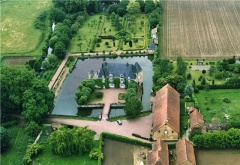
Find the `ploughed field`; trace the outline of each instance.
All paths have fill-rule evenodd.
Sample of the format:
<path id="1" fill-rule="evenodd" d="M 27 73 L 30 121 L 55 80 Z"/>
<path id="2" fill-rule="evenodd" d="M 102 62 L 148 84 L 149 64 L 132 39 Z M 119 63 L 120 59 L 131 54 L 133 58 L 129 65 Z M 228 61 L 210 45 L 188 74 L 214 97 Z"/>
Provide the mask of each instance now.
<path id="1" fill-rule="evenodd" d="M 220 0 L 206 0 L 202 1 L 190 0 L 166 0 L 162 2 L 163 7 L 162 28 L 161 34 L 162 36 L 161 44 L 162 50 L 162 55 L 166 57 L 173 58 L 177 57 L 178 55 L 182 55 L 183 57 L 191 59 L 202 58 L 226 58 L 234 56 L 240 56 L 240 0 L 230 0 L 226 1 Z"/>

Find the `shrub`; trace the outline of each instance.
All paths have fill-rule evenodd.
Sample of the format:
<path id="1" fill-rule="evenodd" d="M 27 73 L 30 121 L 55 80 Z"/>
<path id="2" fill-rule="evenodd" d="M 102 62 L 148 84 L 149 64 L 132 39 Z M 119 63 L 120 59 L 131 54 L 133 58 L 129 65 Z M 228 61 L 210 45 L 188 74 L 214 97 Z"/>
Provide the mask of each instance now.
<path id="1" fill-rule="evenodd" d="M 96 92 L 95 95 L 96 98 L 103 98 L 103 92 Z"/>
<path id="2" fill-rule="evenodd" d="M 135 43 L 139 42 L 138 41 L 138 38 L 134 38 L 133 41 Z"/>
<path id="3" fill-rule="evenodd" d="M 187 79 L 190 80 L 192 76 L 191 77 L 191 73 L 188 73 L 187 75 Z"/>
<path id="4" fill-rule="evenodd" d="M 206 72 L 206 70 L 202 70 L 202 74 L 205 74 Z"/>
<path id="5" fill-rule="evenodd" d="M 98 43 L 95 45 L 98 47 L 100 47 L 100 44 Z"/>
<path id="6" fill-rule="evenodd" d="M 223 102 L 228 103 L 232 102 L 227 98 L 225 98 L 224 97 Z"/>
<path id="7" fill-rule="evenodd" d="M 32 158 L 33 156 L 37 156 L 42 150 L 43 149 L 41 145 L 37 144 L 31 144 L 29 145 L 28 145 L 25 156 L 24 155 L 23 159 L 26 164 L 31 164 L 32 162 Z"/>
<path id="8" fill-rule="evenodd" d="M 106 40 L 105 45 L 109 45 L 109 42 L 107 41 Z"/>
<path id="9" fill-rule="evenodd" d="M 32 121 L 28 123 L 25 129 L 28 135 L 34 137 L 38 135 L 41 130 L 41 128 L 36 122 Z"/>
<path id="10" fill-rule="evenodd" d="M 101 38 L 97 38 L 97 43 L 101 43 L 102 39 Z"/>
<path id="11" fill-rule="evenodd" d="M 132 144 L 146 146 L 146 147 L 150 147 L 152 146 L 151 143 L 148 143 L 133 139 L 119 135 L 109 133 L 105 132 L 102 133 L 102 134 L 104 138 L 108 138 L 110 139 L 119 141 Z"/>

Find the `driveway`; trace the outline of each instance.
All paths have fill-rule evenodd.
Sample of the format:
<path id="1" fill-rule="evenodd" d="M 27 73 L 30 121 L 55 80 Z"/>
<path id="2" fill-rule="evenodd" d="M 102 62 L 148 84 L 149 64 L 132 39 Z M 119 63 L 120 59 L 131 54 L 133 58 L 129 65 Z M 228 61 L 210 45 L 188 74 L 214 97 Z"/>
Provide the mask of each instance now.
<path id="1" fill-rule="evenodd" d="M 151 131 L 152 127 L 152 114 L 149 115 L 144 117 L 128 120 L 122 120 L 122 125 L 118 125 L 117 122 L 110 122 L 105 120 L 97 121 L 91 121 L 81 120 L 71 119 L 53 118 L 49 118 L 48 120 L 53 122 L 71 125 L 81 127 L 87 126 L 92 130 L 99 134 L 103 132 L 107 132 L 124 136 L 131 138 L 136 138 L 134 139 L 142 140 L 139 138 L 133 137 L 131 133 L 135 133 L 141 135 L 142 137 L 146 137 L 149 138 L 150 136 Z"/>

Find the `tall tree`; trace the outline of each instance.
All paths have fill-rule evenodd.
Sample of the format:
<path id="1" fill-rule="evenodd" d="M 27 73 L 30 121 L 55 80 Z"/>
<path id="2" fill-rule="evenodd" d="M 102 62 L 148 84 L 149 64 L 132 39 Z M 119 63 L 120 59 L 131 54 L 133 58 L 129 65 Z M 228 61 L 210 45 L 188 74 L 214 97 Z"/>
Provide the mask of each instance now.
<path id="1" fill-rule="evenodd" d="M 145 3 L 145 7 L 144 12 L 147 14 L 153 11 L 156 7 L 155 2 L 154 4 L 153 0 L 146 0 Z"/>
<path id="2" fill-rule="evenodd" d="M 187 67 L 186 63 L 184 62 L 182 57 L 180 56 L 178 56 L 177 59 L 177 71 L 176 71 L 178 75 L 180 75 L 185 76 Z"/>
<path id="3" fill-rule="evenodd" d="M 128 4 L 126 8 L 126 11 L 129 13 L 127 14 L 133 15 L 131 14 L 136 14 L 140 13 L 140 4 L 137 2 L 132 2 Z"/>
<path id="4" fill-rule="evenodd" d="M 1 85 L 1 110 L 4 114 L 10 111 L 14 111 L 21 112 L 22 110 L 23 99 L 22 97 L 24 92 L 31 87 L 34 80 L 35 80 L 35 76 L 33 72 L 26 69 L 21 69 L 13 67 L 2 67 L 1 72 L 1 81 L 0 79 Z"/>
<path id="5" fill-rule="evenodd" d="M 0 146 L 1 150 L 0 150 L 2 154 L 2 150 L 3 151 L 9 150 L 8 149 L 10 146 L 10 139 L 6 128 L 2 127 L 0 127 L 0 139 L 1 145 Z"/>
<path id="6" fill-rule="evenodd" d="M 81 155 L 81 154 L 89 152 L 91 150 L 93 141 L 93 132 L 86 127 L 76 128 L 71 129 L 63 127 L 61 127 L 61 128 L 51 134 L 49 141 L 50 147 L 53 153 L 59 155 L 64 155 L 64 156 L 68 155 L 72 155 L 76 154 Z"/>
<path id="7" fill-rule="evenodd" d="M 136 117 L 137 116 L 138 116 L 142 109 L 143 108 L 141 102 L 136 95 L 133 95 L 127 99 L 126 100 L 124 108 L 124 110 L 127 116 L 131 117 L 132 118 Z"/>
<path id="8" fill-rule="evenodd" d="M 30 89 L 27 89 L 24 93 L 22 97 L 23 97 L 23 110 L 22 115 L 29 121 L 34 121 L 38 123 L 41 123 L 43 118 L 44 117 L 53 109 L 54 103 L 54 96 L 53 92 L 49 90 L 47 86 L 46 86 L 40 81 L 35 81 Z"/>

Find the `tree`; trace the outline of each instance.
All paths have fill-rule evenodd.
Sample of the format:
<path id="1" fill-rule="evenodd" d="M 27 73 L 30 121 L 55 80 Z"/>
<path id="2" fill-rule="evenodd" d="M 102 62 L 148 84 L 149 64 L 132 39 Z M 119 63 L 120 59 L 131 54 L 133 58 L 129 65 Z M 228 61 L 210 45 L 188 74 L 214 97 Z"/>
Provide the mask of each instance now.
<path id="1" fill-rule="evenodd" d="M 1 149 L 1 153 L 3 151 L 7 151 L 10 146 L 10 139 L 6 128 L 2 127 L 0 127 L 0 138 L 1 146 L 0 144 Z"/>
<path id="2" fill-rule="evenodd" d="M 187 79 L 190 80 L 192 76 L 191 77 L 191 73 L 188 73 L 187 75 Z"/>
<path id="3" fill-rule="evenodd" d="M 128 4 L 126 8 L 126 11 L 129 13 L 127 14 L 133 15 L 131 14 L 136 14 L 140 13 L 140 4 L 137 2 L 132 2 Z"/>
<path id="4" fill-rule="evenodd" d="M 54 54 L 60 59 L 64 59 L 66 55 L 66 50 L 65 45 L 61 42 L 57 42 L 54 47 Z"/>
<path id="5" fill-rule="evenodd" d="M 143 107 L 142 106 L 141 102 L 136 95 L 133 95 L 127 99 L 126 100 L 124 108 L 124 110 L 127 116 L 132 117 L 130 118 L 135 118 L 141 111 Z"/>
<path id="6" fill-rule="evenodd" d="M 36 122 L 32 121 L 30 121 L 27 125 L 25 129 L 28 135 L 34 137 L 35 137 L 40 133 L 41 129 L 41 128 Z"/>
<path id="7" fill-rule="evenodd" d="M 66 15 L 66 13 L 58 8 L 52 8 L 50 11 L 50 19 L 51 19 L 56 23 L 61 22 L 65 19 Z"/>
<path id="8" fill-rule="evenodd" d="M 153 11 L 156 7 L 155 2 L 154 4 L 153 0 L 146 0 L 145 3 L 145 7 L 144 12 L 147 14 Z"/>
<path id="9" fill-rule="evenodd" d="M 31 88 L 33 81 L 35 81 L 35 76 L 33 71 L 30 71 L 24 68 L 6 67 L 2 67 L 1 72 L 1 80 L 0 78 L 1 85 L 1 107 L 2 113 L 6 113 L 10 111 L 20 112 L 22 111 L 23 97 L 22 99 L 23 94 L 27 89 Z"/>
<path id="10" fill-rule="evenodd" d="M 22 115 L 29 121 L 34 121 L 38 123 L 41 123 L 43 118 L 44 117 L 53 109 L 54 103 L 54 95 L 52 91 L 50 91 L 48 87 L 43 84 L 43 82 L 39 81 L 35 81 L 30 89 L 25 90 L 22 97 L 23 97 L 23 110 Z"/>
<path id="11" fill-rule="evenodd" d="M 193 93 L 194 91 L 194 90 L 191 84 L 187 84 L 184 90 L 184 95 L 186 96 L 190 96 L 191 98 Z"/>
<path id="12" fill-rule="evenodd" d="M 181 56 L 178 56 L 177 59 L 177 71 L 176 71 L 178 75 L 186 76 L 185 75 L 187 67 Z"/>
<path id="13" fill-rule="evenodd" d="M 144 12 L 145 5 L 144 0 L 137 0 L 135 1 L 139 3 L 141 12 Z"/>
<path id="14" fill-rule="evenodd" d="M 148 17 L 149 23 L 151 28 L 155 28 L 158 24 L 160 21 L 160 16 L 159 12 L 158 12 L 154 10 L 154 11 L 149 14 Z"/>
<path id="15" fill-rule="evenodd" d="M 93 141 L 93 132 L 86 127 L 77 128 L 75 127 L 72 129 L 61 127 L 61 128 L 56 131 L 55 131 L 50 135 L 49 140 L 50 147 L 51 149 L 54 154 L 66 156 L 67 155 L 72 155 L 76 154 L 81 155 L 90 151 L 92 147 Z"/>
<path id="16" fill-rule="evenodd" d="M 209 75 L 212 76 L 213 76 L 216 70 L 216 67 L 212 65 L 211 65 L 209 69 Z"/>

